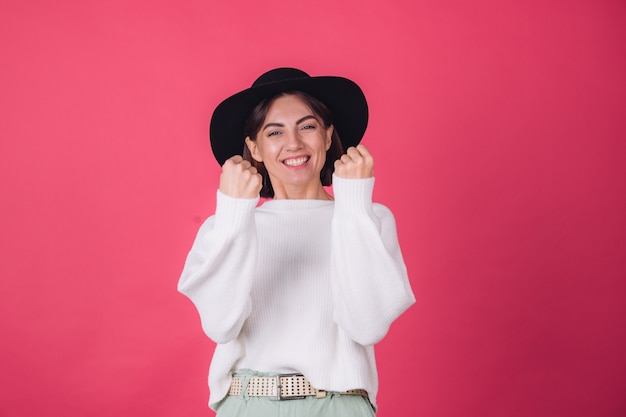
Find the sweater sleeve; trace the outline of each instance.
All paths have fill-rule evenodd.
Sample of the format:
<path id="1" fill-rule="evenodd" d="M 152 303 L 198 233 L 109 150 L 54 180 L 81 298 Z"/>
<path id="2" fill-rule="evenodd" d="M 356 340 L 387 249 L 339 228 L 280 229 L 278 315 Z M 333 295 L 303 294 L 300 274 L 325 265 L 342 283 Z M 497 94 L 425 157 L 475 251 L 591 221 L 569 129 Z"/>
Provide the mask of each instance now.
<path id="1" fill-rule="evenodd" d="M 372 197 L 374 178 L 362 179 L 345 179 L 334 175 L 333 184 L 335 200 L 335 209 L 332 222 L 331 253 L 332 286 L 335 303 L 334 318 L 338 325 L 356 342 L 363 345 L 373 345 L 385 336 L 392 322 L 415 301 L 410 285 L 398 241 L 394 217 L 389 209 L 379 204 L 372 203 Z"/>
<path id="2" fill-rule="evenodd" d="M 198 310 L 204 332 L 217 343 L 225 343 L 235 338 L 239 333 L 251 310 L 251 302 L 250 293 L 257 246 L 254 216 L 254 212 L 258 199 L 246 199 L 232 198 L 218 191 L 215 215 L 206 220 L 201 227 L 186 260 L 178 285 L 178 290 L 190 298 Z"/>

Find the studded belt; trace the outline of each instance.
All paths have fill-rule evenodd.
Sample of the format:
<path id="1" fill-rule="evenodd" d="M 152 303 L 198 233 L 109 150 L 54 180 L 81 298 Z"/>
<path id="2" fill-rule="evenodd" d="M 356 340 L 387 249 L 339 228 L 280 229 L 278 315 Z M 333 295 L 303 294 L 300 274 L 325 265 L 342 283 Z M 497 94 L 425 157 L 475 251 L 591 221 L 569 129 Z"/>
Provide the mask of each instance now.
<path id="1" fill-rule="evenodd" d="M 308 396 L 314 396 L 317 398 L 323 398 L 327 396 L 327 391 L 315 389 L 303 375 L 299 374 L 280 374 L 275 376 L 261 377 L 254 376 L 250 378 L 247 387 L 246 392 L 248 396 L 261 396 L 276 397 L 280 400 L 298 399 L 302 399 Z M 243 378 L 238 376 L 233 376 L 228 395 L 241 395 L 243 391 Z M 358 395 L 368 398 L 368 392 L 362 389 L 356 389 L 338 393 L 342 395 Z"/>

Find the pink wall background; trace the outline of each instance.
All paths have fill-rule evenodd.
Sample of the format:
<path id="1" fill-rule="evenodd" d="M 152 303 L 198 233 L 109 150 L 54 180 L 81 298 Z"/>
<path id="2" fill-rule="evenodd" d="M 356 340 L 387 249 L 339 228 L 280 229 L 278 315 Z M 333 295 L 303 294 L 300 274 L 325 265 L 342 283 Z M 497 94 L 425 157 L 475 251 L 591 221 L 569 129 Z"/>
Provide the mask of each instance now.
<path id="1" fill-rule="evenodd" d="M 0 0 L 0 365 L 0 416 L 20 417 L 42 415 L 87 416 L 210 416 L 206 378 L 213 345 L 201 332 L 198 316 L 190 302 L 175 291 L 179 273 L 200 222 L 213 212 L 219 169 L 211 154 L 207 137 L 210 114 L 221 99 L 251 84 L 258 74 L 277 66 L 297 66 L 314 75 L 344 75 L 359 82 L 371 103 L 371 123 L 364 142 L 376 157 L 376 198 L 396 213 L 401 243 L 418 303 L 399 319 L 377 349 L 381 382 L 379 416 L 626 416 L 626 128 L 626 3 L 618 0 L 521 1 L 461 0 L 317 1 L 74 1 Z"/>

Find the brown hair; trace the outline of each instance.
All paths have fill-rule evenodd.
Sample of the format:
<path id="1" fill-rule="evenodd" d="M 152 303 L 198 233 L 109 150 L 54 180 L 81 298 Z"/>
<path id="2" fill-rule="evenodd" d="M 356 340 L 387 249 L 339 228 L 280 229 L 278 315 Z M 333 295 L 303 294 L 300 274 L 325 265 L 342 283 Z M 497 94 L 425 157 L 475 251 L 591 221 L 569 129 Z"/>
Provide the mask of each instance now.
<path id="1" fill-rule="evenodd" d="M 318 99 L 300 91 L 290 91 L 281 93 L 265 99 L 256 106 L 249 115 L 244 127 L 244 135 L 255 141 L 269 110 L 270 106 L 277 98 L 287 95 L 293 95 L 301 99 L 321 121 L 327 130 L 333 123 L 332 113 L 328 107 Z M 326 154 L 326 161 L 320 173 L 320 179 L 323 186 L 328 186 L 332 184 L 332 175 L 334 171 L 334 162 L 341 157 L 344 151 L 336 129 L 332 129 L 331 144 Z M 253 158 L 247 145 L 244 145 L 243 158 L 251 163 L 261 175 L 263 179 L 263 183 L 260 196 L 268 198 L 274 197 L 274 191 L 270 180 L 269 175 L 262 162 L 258 162 Z"/>

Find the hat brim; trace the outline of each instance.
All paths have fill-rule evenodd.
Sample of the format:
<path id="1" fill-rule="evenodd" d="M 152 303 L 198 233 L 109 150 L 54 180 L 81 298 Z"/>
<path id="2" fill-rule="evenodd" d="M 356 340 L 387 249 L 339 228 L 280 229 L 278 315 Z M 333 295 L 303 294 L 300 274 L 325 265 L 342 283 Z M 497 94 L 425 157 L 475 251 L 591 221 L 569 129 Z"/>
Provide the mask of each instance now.
<path id="1" fill-rule="evenodd" d="M 288 91 L 302 91 L 322 101 L 332 111 L 334 122 L 334 127 L 340 138 L 344 150 L 351 146 L 356 146 L 361 140 L 366 129 L 368 121 L 368 108 L 366 99 L 360 87 L 352 81 L 343 77 L 325 76 L 284 80 L 252 87 L 238 93 L 226 99 L 218 105 L 213 114 L 210 125 L 210 138 L 212 150 L 220 166 L 229 158 L 235 155 L 242 155 L 245 144 L 244 125 L 249 115 L 257 104 L 266 98 Z"/>

